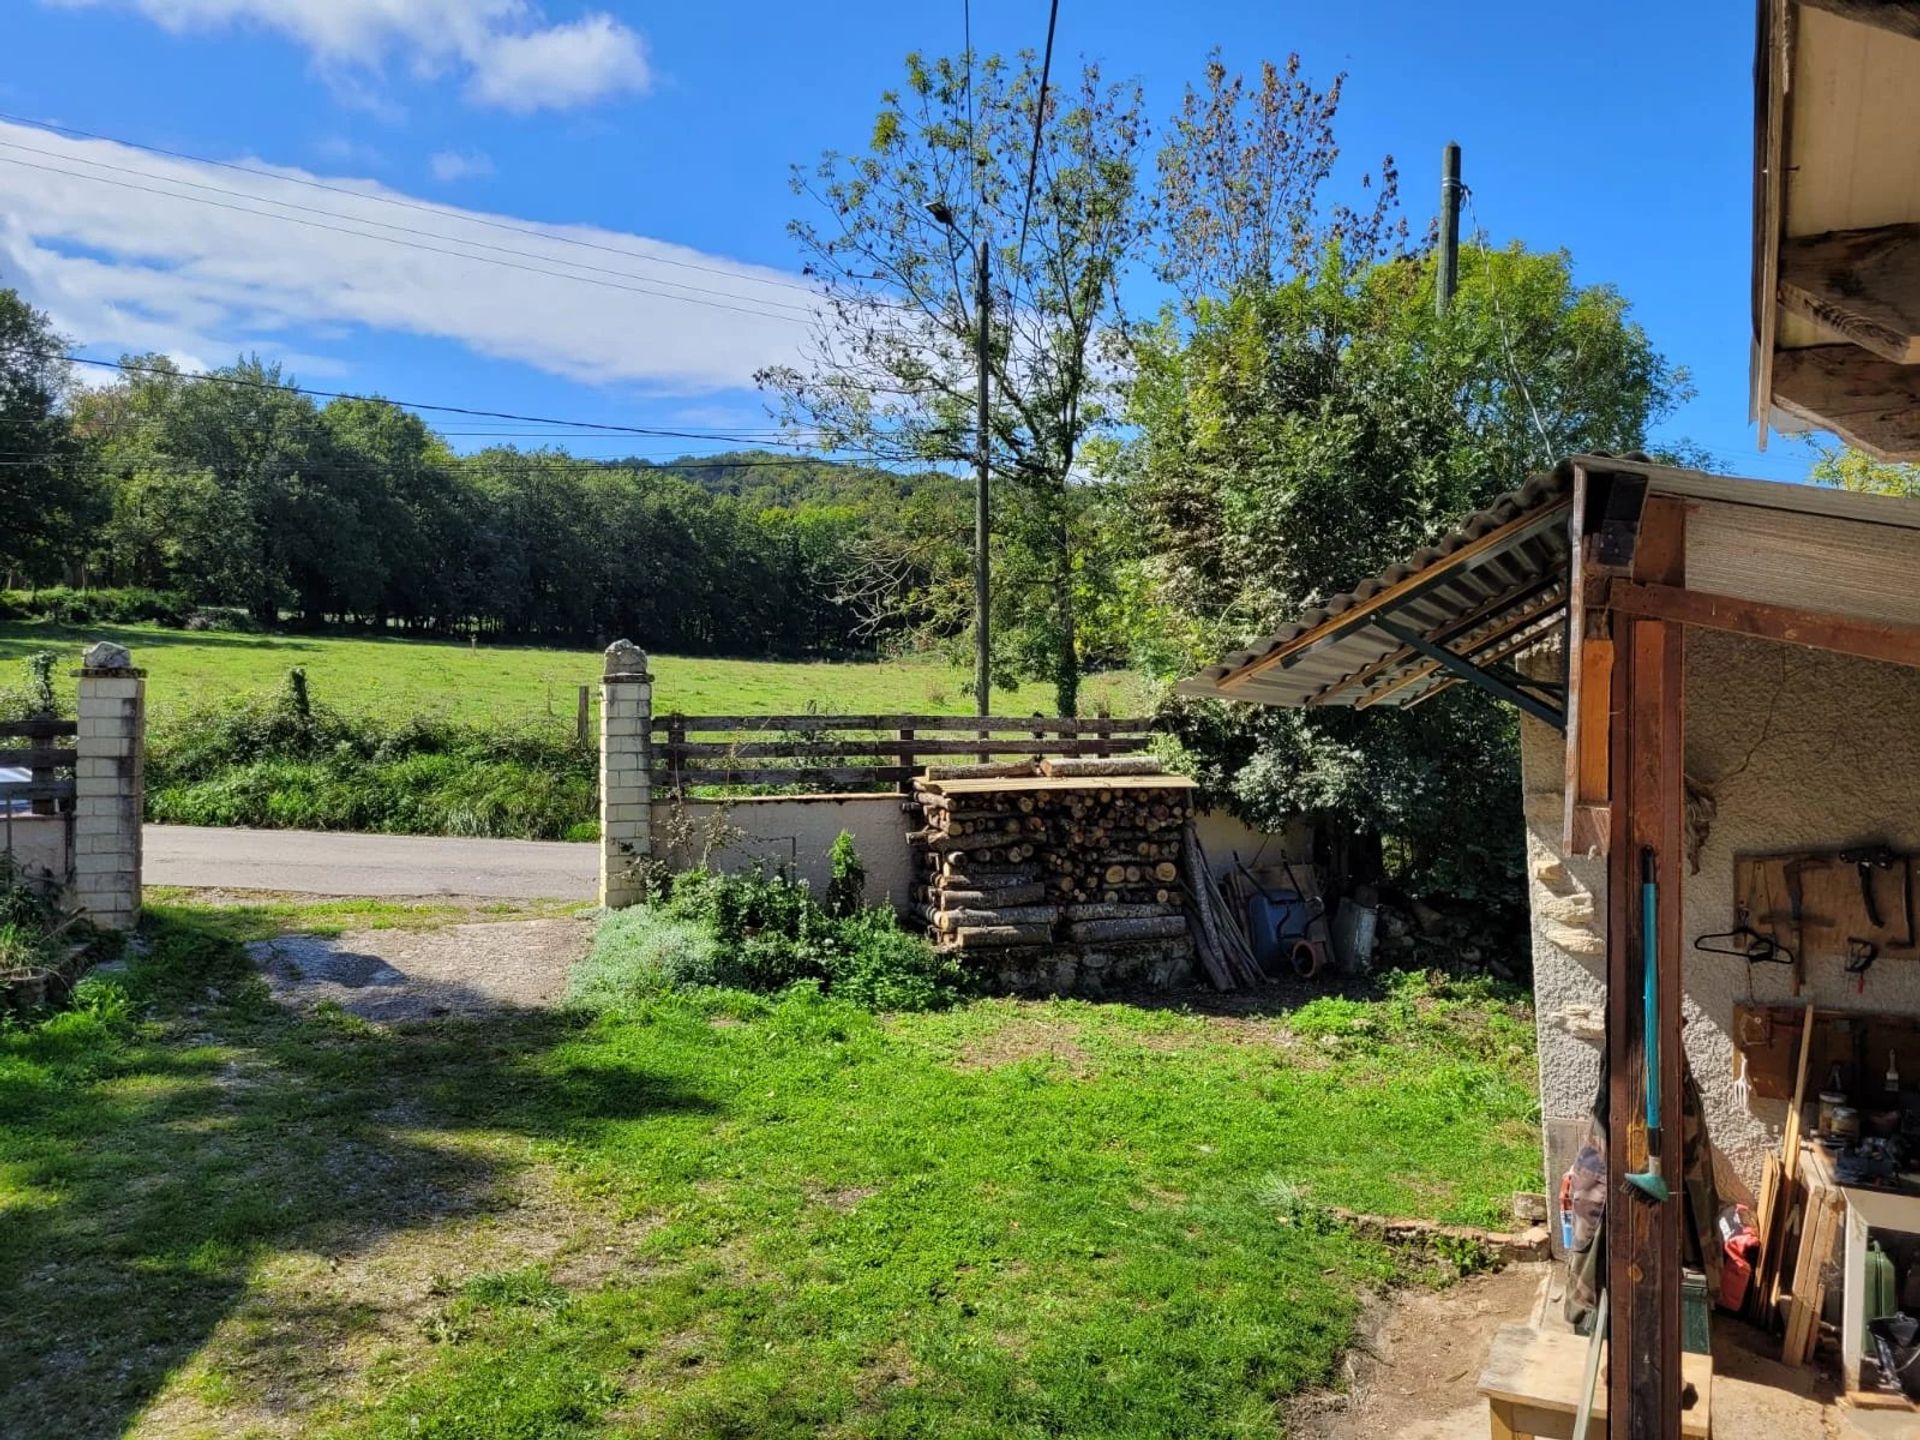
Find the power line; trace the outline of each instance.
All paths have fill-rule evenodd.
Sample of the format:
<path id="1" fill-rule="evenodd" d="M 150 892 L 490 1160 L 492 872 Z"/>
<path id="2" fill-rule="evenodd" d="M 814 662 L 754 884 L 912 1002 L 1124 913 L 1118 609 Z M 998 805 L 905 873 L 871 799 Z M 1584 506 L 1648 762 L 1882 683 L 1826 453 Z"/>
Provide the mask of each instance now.
<path id="1" fill-rule="evenodd" d="M 15 346 L 11 353 L 129 373 L 153 375 L 194 383 L 216 383 L 250 389 L 283 391 L 320 399 L 359 401 L 406 410 L 425 411 L 564 428 L 655 437 L 711 441 L 732 439 L 730 435 L 538 416 L 427 402 L 416 402 L 321 389 L 210 372 L 186 372 L 169 366 L 147 365 L 129 361 L 108 361 L 56 351 L 41 351 Z M 808 448 L 794 442 L 766 441 L 798 449 Z"/>
<path id="2" fill-rule="evenodd" d="M 718 267 L 638 253 L 627 249 L 463 213 L 450 212 L 448 208 L 386 195 L 377 195 L 264 168 L 211 158 L 0 112 L 0 120 L 32 129 L 116 145 L 190 163 L 216 167 L 374 203 L 445 217 L 451 215 L 464 223 L 611 254 L 648 263 L 704 272 L 752 283 L 788 288 L 811 294 L 817 293 L 807 284 L 768 277 L 744 275 Z"/>
<path id="3" fill-rule="evenodd" d="M 238 199 L 249 200 L 332 219 L 349 221 L 416 237 L 440 240 L 531 260 L 550 260 L 537 253 L 423 230 L 220 187 L 124 166 L 120 166 L 0 140 L 0 148 L 13 150 Z M 578 262 L 561 260 L 555 262 L 598 274 L 652 283 L 743 302 L 750 305 L 764 304 L 811 314 L 812 307 L 773 299 L 759 301 L 736 292 L 689 284 Z M 75 178 L 95 179 L 102 183 L 116 183 L 100 177 L 82 175 Z M 196 197 L 181 195 L 173 198 L 194 201 Z M 53 173 L 72 174 L 68 171 L 54 169 Z"/>
<path id="4" fill-rule="evenodd" d="M 1050 11 L 1038 97 L 1035 111 L 1034 134 L 1030 156 L 1029 173 L 1027 177 L 1014 274 L 1016 278 L 1021 272 L 1031 204 L 1036 182 L 1038 164 L 1050 77 L 1050 69 L 1057 23 L 1059 0 L 1050 0 Z"/>
<path id="5" fill-rule="evenodd" d="M 803 325 L 813 319 L 812 314 L 786 314 L 743 305 L 736 305 L 570 273 L 397 238 L 205 198 L 13 158 L 0 155 L 0 164 L 12 165 L 248 215 L 471 261 L 602 287 Z"/>

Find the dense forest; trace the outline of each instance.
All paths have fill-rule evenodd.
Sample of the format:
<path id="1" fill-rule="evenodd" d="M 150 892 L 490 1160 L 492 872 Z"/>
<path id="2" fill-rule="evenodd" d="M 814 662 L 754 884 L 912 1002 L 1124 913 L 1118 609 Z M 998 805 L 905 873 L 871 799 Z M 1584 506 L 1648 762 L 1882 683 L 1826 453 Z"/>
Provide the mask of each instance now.
<path id="1" fill-rule="evenodd" d="M 934 472 L 913 476 L 760 452 L 661 463 L 647 459 L 579 459 L 559 449 L 491 448 L 462 456 L 412 412 L 369 399 L 311 400 L 258 360 L 244 359 L 208 380 L 188 379 L 162 358 L 142 357 L 110 387 L 72 391 L 53 360 L 9 387 L 17 396 L 32 386 L 66 397 L 53 412 L 9 427 L 10 513 L 23 521 L 0 545 L 0 558 L 15 588 L 54 584 L 153 588 L 204 608 L 231 607 L 261 626 L 355 626 L 577 642 L 630 633 L 663 650 L 736 655 L 814 655 L 868 649 L 887 637 L 864 625 L 844 585 L 861 535 L 910 508 L 936 509 L 954 482 Z M 950 502 L 958 524 L 966 501 L 956 488 Z M 0 307 L 25 309 L 7 292 Z"/>

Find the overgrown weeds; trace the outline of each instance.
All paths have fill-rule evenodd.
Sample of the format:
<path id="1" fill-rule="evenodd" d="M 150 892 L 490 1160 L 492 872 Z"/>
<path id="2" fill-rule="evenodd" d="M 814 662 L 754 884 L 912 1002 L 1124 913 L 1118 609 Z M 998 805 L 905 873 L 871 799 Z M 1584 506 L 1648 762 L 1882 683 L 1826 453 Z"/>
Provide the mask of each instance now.
<path id="1" fill-rule="evenodd" d="M 496 729 L 433 718 L 390 719 L 341 711 L 312 697 L 304 671 L 295 667 L 278 690 L 196 710 L 154 728 L 148 751 L 148 819 L 182 824 L 544 839 L 591 839 L 595 833 L 596 755 L 558 728 Z"/>
<path id="2" fill-rule="evenodd" d="M 875 1010 L 925 1010 L 948 1006 L 968 992 L 967 976 L 955 960 L 936 952 L 923 938 L 902 931 L 889 908 L 863 906 L 853 882 L 862 871 L 850 836 L 843 834 L 835 847 L 836 887 L 830 887 L 831 905 L 821 905 L 806 883 L 780 870 L 763 868 L 733 875 L 698 869 L 665 879 L 652 904 L 614 913 L 603 922 L 592 953 L 575 971 L 574 998 L 596 1008 L 615 1008 L 642 996 L 715 986 L 766 994 L 804 983 Z"/>

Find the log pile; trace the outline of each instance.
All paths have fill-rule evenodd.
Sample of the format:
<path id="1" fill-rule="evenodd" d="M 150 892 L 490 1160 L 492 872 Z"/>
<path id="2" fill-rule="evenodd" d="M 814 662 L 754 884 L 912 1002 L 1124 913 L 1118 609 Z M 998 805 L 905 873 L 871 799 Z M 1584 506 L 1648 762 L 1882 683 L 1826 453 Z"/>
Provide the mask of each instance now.
<path id="1" fill-rule="evenodd" d="M 913 836 L 920 879 L 914 901 L 935 945 L 959 953 L 1003 988 L 1019 992 L 1095 993 L 1117 984 L 1169 985 L 1188 978 L 1195 953 L 1183 841 L 1193 810 L 1191 781 L 1163 774 L 1015 775 L 986 778 L 976 768 L 964 779 L 922 777 L 914 794 L 925 823 Z"/>

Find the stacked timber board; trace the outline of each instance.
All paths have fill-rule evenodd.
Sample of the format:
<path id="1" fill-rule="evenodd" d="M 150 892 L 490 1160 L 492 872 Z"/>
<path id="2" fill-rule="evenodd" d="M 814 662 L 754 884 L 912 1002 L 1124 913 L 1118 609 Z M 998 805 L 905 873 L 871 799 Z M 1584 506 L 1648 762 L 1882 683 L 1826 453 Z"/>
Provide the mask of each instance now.
<path id="1" fill-rule="evenodd" d="M 936 947 L 953 952 L 995 988 L 1016 993 L 1100 993 L 1114 986 L 1169 986 L 1190 978 L 1194 952 L 1184 899 L 1183 836 L 1193 814 L 1192 781 L 1166 774 L 1048 777 L 1026 774 L 964 779 L 921 778 L 914 791 L 925 825 L 913 835 L 920 878 L 915 902 Z"/>

